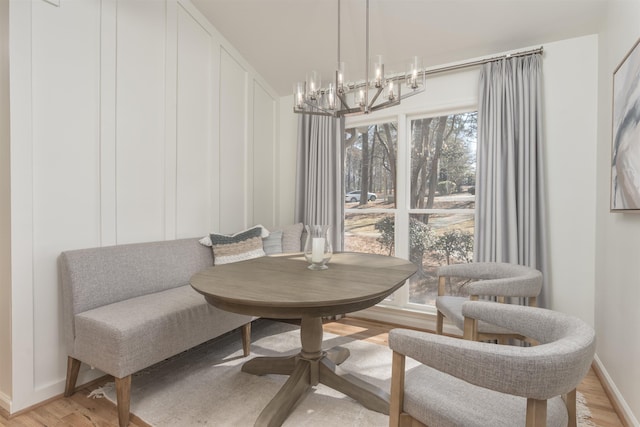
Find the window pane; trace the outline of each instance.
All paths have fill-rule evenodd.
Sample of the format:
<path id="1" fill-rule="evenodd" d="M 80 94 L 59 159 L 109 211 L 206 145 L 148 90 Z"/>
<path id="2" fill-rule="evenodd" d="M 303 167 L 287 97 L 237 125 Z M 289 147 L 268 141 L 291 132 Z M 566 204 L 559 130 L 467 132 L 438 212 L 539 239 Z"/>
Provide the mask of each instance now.
<path id="1" fill-rule="evenodd" d="M 386 123 L 349 128 L 345 130 L 345 161 L 344 165 L 345 201 L 347 209 L 386 208 L 395 208 L 396 168 L 397 146 L 397 122 Z"/>
<path id="2" fill-rule="evenodd" d="M 368 253 L 394 256 L 395 252 L 393 242 L 393 231 L 394 214 L 375 213 L 371 214 L 361 213 L 347 213 L 345 216 L 344 251 Z M 388 231 L 391 226 L 391 235 Z"/>
<path id="3" fill-rule="evenodd" d="M 411 120 L 411 135 L 410 208 L 415 209 L 473 209 L 475 200 L 475 186 L 477 127 L 477 111 L 443 116 Z"/>
<path id="4" fill-rule="evenodd" d="M 395 214 L 376 213 L 370 214 L 362 213 L 347 213 L 345 216 L 344 251 L 368 253 L 395 256 L 394 233 L 394 224 Z M 393 301 L 395 293 L 385 298 L 385 301 Z"/>
<path id="5" fill-rule="evenodd" d="M 437 268 L 442 265 L 471 262 L 473 255 L 474 214 L 411 214 L 410 219 L 410 260 L 418 266 L 418 271 L 410 280 L 409 303 L 434 305 L 437 294 Z M 447 295 L 456 295 L 465 293 L 461 287 L 465 282 L 461 280 L 453 280 L 447 283 Z"/>

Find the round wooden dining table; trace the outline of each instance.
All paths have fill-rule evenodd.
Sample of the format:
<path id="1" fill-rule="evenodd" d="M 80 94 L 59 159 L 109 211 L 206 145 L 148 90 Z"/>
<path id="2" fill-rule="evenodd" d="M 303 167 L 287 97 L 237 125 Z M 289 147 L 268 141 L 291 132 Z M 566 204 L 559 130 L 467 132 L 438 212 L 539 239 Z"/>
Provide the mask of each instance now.
<path id="1" fill-rule="evenodd" d="M 293 407 L 309 388 L 321 383 L 355 399 L 368 408 L 385 414 L 389 413 L 389 393 L 346 372 L 338 366 L 349 356 L 348 350 L 340 347 L 322 350 L 323 329 L 322 318 L 361 310 L 379 303 L 404 284 L 418 269 L 413 263 L 400 258 L 370 254 L 344 252 L 333 254 L 327 270 L 310 270 L 303 254 L 291 254 L 264 257 L 211 267 L 196 274 L 190 280 L 192 287 L 214 306 L 231 312 L 275 319 L 300 319 L 301 350 L 298 355 L 286 357 L 256 357 L 242 365 L 242 371 L 256 375 L 275 374 L 289 375 L 288 380 L 256 419 L 255 426 L 281 426 Z"/>

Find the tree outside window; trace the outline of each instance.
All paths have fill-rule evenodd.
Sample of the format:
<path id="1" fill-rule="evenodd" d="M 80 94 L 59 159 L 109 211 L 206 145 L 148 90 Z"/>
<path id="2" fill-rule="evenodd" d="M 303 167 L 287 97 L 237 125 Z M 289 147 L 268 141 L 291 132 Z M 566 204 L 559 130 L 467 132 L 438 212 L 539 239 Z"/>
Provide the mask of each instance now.
<path id="1" fill-rule="evenodd" d="M 382 220 L 394 217 L 396 185 L 397 147 L 397 122 L 386 122 L 384 123 L 361 126 L 346 129 L 344 140 L 345 147 L 344 166 L 345 200 L 345 251 L 351 251 L 382 254 L 394 254 L 393 248 L 379 243 L 380 231 L 376 229 L 375 224 Z"/>

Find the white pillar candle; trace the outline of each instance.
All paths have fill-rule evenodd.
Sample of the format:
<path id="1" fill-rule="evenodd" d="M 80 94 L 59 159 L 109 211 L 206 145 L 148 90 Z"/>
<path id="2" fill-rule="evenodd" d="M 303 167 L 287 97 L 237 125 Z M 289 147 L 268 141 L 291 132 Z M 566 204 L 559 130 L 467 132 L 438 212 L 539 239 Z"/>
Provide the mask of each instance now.
<path id="1" fill-rule="evenodd" d="M 324 257 L 325 239 L 321 237 L 317 238 L 314 237 L 312 241 L 312 255 L 311 259 L 313 263 L 320 263 L 323 261 Z"/>

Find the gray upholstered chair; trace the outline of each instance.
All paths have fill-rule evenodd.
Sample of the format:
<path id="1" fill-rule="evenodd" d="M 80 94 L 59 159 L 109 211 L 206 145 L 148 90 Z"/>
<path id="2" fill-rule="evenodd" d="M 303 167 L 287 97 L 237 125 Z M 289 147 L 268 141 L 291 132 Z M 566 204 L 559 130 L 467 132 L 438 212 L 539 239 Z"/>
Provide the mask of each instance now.
<path id="1" fill-rule="evenodd" d="M 450 426 L 478 427 L 549 426 L 576 426 L 576 388 L 588 371 L 595 352 L 595 331 L 580 319 L 561 313 L 540 308 L 480 301 L 468 301 L 463 304 L 463 316 L 508 328 L 538 341 L 540 345 L 524 347 L 478 342 L 423 332 L 400 329 L 390 330 L 389 345 L 393 353 L 390 416 L 390 426 L 412 426 L 427 425 L 431 427 Z M 406 356 L 421 363 L 405 372 Z"/>
<path id="2" fill-rule="evenodd" d="M 479 262 L 475 263 L 455 264 L 438 267 L 438 295 L 436 299 L 437 317 L 436 332 L 441 335 L 443 331 L 443 321 L 445 317 L 462 330 L 465 338 L 474 339 L 464 328 L 464 318 L 462 314 L 462 306 L 465 301 L 476 300 L 480 297 L 493 297 L 499 302 L 505 302 L 512 297 L 526 298 L 528 306 L 536 306 L 536 299 L 542 289 L 542 276 L 541 272 L 533 268 L 515 264 L 490 262 Z M 502 342 L 509 338 L 523 338 L 509 329 L 487 324 L 483 322 L 478 323 L 476 340 L 498 340 Z M 461 290 L 466 296 L 447 295 L 447 284 L 451 278 L 461 278 L 468 281 L 462 285 Z"/>

